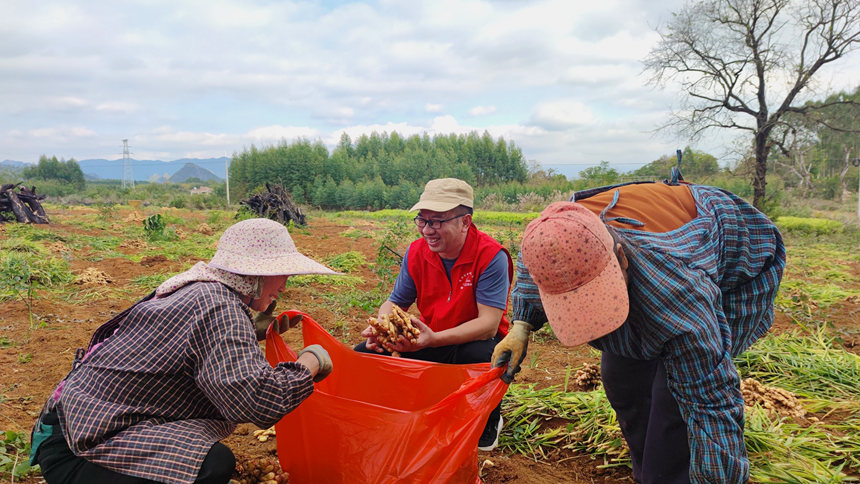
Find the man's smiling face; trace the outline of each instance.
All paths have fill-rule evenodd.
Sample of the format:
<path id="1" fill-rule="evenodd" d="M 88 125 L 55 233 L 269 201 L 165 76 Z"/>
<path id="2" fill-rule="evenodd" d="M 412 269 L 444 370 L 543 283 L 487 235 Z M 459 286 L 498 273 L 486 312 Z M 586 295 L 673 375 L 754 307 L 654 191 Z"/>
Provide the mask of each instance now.
<path id="1" fill-rule="evenodd" d="M 446 259 L 453 259 L 457 258 L 464 244 L 472 218 L 463 207 L 457 207 L 446 212 L 437 212 L 423 209 L 419 211 L 418 218 L 432 222 L 422 227 L 418 227 L 418 231 L 428 244 L 430 250 Z M 431 228 L 431 223 L 435 226 L 442 220 L 447 220 L 436 228 Z"/>

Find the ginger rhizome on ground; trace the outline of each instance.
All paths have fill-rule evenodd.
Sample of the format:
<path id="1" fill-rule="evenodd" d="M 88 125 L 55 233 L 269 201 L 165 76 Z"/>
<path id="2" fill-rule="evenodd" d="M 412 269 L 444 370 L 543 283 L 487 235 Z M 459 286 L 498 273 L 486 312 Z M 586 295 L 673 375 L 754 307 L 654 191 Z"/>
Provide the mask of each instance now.
<path id="1" fill-rule="evenodd" d="M 410 314 L 395 304 L 391 313 L 383 315 L 379 318 L 369 318 L 368 322 L 380 345 L 394 356 L 400 356 L 398 352 L 394 350 L 393 346 L 401 335 L 411 342 L 416 344 L 419 333 L 419 329 L 412 325 Z"/>
<path id="2" fill-rule="evenodd" d="M 258 439 L 260 442 L 264 442 L 268 441 L 269 437 L 273 437 L 276 435 L 274 426 L 267 429 L 260 429 L 253 432 L 254 437 Z"/>
<path id="3" fill-rule="evenodd" d="M 229 482 L 229 484 L 285 484 L 289 483 L 289 474 L 282 470 L 277 458 L 265 458 L 243 459 L 237 458 L 236 466 L 233 478 Z"/>

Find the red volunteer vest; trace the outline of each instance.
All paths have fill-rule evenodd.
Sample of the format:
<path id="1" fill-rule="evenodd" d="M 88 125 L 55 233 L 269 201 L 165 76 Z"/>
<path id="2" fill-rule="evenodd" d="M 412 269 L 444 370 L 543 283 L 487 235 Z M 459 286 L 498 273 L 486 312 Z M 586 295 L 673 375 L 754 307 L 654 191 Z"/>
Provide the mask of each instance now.
<path id="1" fill-rule="evenodd" d="M 473 223 L 469 228 L 465 243 L 451 271 L 451 280 L 449 281 L 440 257 L 430 250 L 425 240 L 421 238 L 410 244 L 407 268 L 417 288 L 417 298 L 416 302 L 422 321 L 435 331 L 439 331 L 451 328 L 477 317 L 476 285 L 479 278 L 500 249 L 507 255 L 509 280 L 513 277 L 513 264 L 510 256 L 504 247 L 488 235 L 478 230 Z M 508 334 L 509 322 L 503 314 L 498 326 L 498 334 L 504 335 Z M 506 314 L 509 298 L 506 302 L 505 312 Z"/>

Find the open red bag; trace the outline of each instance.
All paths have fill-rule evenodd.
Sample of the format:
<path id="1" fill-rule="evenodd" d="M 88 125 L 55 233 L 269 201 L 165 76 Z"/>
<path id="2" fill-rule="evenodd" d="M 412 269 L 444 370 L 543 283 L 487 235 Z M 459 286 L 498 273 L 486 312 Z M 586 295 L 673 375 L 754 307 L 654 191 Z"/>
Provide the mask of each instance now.
<path id="1" fill-rule="evenodd" d="M 302 332 L 305 345 L 320 344 L 329 352 L 333 363 L 333 373 L 317 385 L 314 393 L 295 410 L 275 425 L 278 456 L 282 468 L 287 471 L 293 484 L 314 483 L 479 483 L 477 456 L 478 441 L 490 412 L 501 400 L 508 387 L 499 377 L 504 368 L 491 369 L 489 363 L 462 365 L 454 365 L 359 353 L 338 341 L 306 314 L 293 310 L 280 314 L 278 319 L 303 314 Z M 278 333 L 269 328 L 266 341 L 266 357 L 273 366 L 282 361 L 296 361 L 296 352 L 289 348 Z"/>

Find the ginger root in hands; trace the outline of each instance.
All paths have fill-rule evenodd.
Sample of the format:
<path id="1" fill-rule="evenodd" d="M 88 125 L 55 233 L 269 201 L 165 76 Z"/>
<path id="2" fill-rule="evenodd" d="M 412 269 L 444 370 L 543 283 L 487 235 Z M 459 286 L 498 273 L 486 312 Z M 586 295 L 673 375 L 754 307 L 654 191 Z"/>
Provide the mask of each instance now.
<path id="1" fill-rule="evenodd" d="M 379 318 L 370 317 L 368 321 L 377 340 L 382 347 L 396 357 L 401 356 L 393 347 L 397 342 L 401 335 L 411 342 L 416 344 L 420 330 L 412 325 L 411 318 L 409 314 L 397 305 L 394 305 L 391 313 L 383 315 Z"/>

